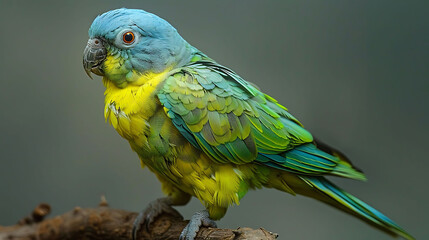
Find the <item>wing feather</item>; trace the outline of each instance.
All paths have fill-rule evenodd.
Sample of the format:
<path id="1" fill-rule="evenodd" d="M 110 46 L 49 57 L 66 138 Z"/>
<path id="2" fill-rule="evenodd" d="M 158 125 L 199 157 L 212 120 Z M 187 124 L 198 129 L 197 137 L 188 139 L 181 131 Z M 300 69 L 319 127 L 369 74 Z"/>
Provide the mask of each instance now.
<path id="1" fill-rule="evenodd" d="M 232 71 L 211 61 L 202 60 L 190 64 L 172 73 L 167 79 L 159 92 L 158 97 L 166 112 L 183 136 L 195 146 L 203 151 L 215 161 L 219 163 L 229 163 L 240 164 L 254 162 L 291 172 L 310 175 L 335 174 L 338 170 L 338 175 L 356 178 L 363 178 L 349 164 L 345 164 L 341 158 L 327 153 L 317 148 L 313 143 L 313 136 L 304 129 L 300 122 L 289 113 L 285 107 L 277 103 L 275 99 L 261 92 L 255 87 L 242 79 Z"/>

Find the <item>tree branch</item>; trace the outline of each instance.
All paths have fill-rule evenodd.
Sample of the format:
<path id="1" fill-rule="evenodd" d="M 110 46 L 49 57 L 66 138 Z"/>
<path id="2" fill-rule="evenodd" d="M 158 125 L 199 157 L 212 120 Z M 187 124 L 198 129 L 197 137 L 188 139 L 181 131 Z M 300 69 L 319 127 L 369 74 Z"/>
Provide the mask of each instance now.
<path id="1" fill-rule="evenodd" d="M 99 240 L 130 240 L 133 222 L 138 213 L 109 208 L 107 203 L 103 197 L 101 202 L 98 208 L 83 209 L 78 206 L 71 211 L 53 218 L 44 220 L 44 217 L 50 213 L 50 206 L 47 204 L 41 204 L 34 209 L 31 215 L 23 219 L 17 224 L 12 226 L 0 227 L 0 240 L 66 240 L 70 239 Z M 148 233 L 144 228 L 140 231 L 138 239 L 177 240 L 181 232 L 188 222 L 179 217 L 163 214 L 152 223 Z M 277 238 L 277 234 L 271 233 L 261 228 L 260 229 L 240 228 L 236 230 L 212 228 L 202 228 L 199 232 L 196 239 L 227 240 L 240 240 L 247 239 L 272 240 Z"/>

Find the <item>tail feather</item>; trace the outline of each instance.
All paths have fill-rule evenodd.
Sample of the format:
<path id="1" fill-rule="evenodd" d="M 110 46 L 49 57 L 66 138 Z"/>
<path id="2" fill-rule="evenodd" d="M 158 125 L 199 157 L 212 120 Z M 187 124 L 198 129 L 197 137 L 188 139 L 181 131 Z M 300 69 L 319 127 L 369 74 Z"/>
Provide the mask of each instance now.
<path id="1" fill-rule="evenodd" d="M 297 193 L 315 198 L 353 215 L 359 218 L 369 224 L 393 236 L 400 236 L 409 240 L 415 239 L 399 226 L 387 217 L 372 207 L 348 193 L 342 190 L 326 179 L 321 177 L 313 177 L 301 176 L 300 178 L 318 191 L 315 192 L 310 192 L 298 189 Z"/>

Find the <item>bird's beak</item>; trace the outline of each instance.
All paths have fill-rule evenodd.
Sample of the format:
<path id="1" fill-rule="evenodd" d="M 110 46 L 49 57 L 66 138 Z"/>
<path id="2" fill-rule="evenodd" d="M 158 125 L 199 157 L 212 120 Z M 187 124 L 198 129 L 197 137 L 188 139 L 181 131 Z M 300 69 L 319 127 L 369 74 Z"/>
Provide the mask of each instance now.
<path id="1" fill-rule="evenodd" d="M 92 79 L 91 72 L 97 75 L 102 76 L 104 75 L 103 67 L 103 63 L 106 57 L 107 53 L 102 40 L 98 38 L 93 38 L 89 39 L 86 47 L 85 48 L 83 56 L 83 66 L 88 76 Z"/>

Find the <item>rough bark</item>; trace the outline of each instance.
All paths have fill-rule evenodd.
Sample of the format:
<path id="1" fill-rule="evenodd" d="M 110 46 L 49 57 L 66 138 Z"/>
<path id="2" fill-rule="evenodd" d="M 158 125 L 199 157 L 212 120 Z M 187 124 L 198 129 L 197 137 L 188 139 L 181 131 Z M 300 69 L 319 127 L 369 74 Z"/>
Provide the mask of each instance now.
<path id="1" fill-rule="evenodd" d="M 31 215 L 23 219 L 17 224 L 12 226 L 0 227 L 0 240 L 66 240 L 70 239 L 97 240 L 130 240 L 133 222 L 138 213 L 109 208 L 104 198 L 99 207 L 95 208 L 85 209 L 78 207 L 67 213 L 48 219 L 43 219 L 50 213 L 50 206 L 47 204 L 41 204 L 35 208 Z M 179 217 L 164 214 L 160 216 L 151 224 L 149 233 L 145 228 L 141 229 L 138 239 L 177 240 L 182 230 L 188 222 Z M 277 238 L 277 234 L 271 233 L 261 228 L 260 229 L 240 228 L 236 230 L 212 228 L 202 228 L 199 232 L 196 239 L 225 240 L 240 240 L 247 239 L 270 240 Z"/>

